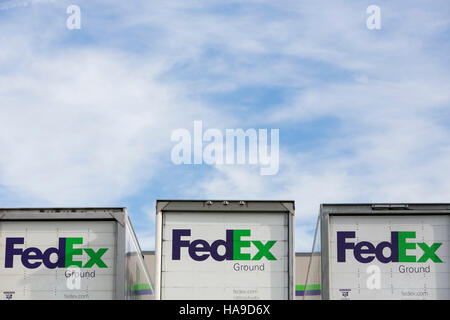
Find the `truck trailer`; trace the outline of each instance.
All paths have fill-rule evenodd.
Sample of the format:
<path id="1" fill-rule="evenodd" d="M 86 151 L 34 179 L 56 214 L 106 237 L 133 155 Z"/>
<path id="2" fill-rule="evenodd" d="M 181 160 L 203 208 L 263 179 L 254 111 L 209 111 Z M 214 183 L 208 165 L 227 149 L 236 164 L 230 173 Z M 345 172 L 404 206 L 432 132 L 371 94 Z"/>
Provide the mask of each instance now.
<path id="1" fill-rule="evenodd" d="M 386 204 L 321 204 L 316 244 L 320 244 L 316 251 L 321 253 L 321 264 L 311 264 L 307 282 L 312 283 L 321 274 L 322 299 L 344 300 L 353 299 L 391 299 L 395 300 L 414 299 L 450 300 L 450 267 L 449 263 L 450 251 L 450 204 Z M 319 265 L 322 270 L 316 270 Z"/>
<path id="2" fill-rule="evenodd" d="M 217 200 L 158 200 L 156 204 L 156 231 L 155 264 L 155 299 L 166 299 L 247 300 L 268 299 L 281 300 L 294 299 L 295 295 L 294 262 L 295 258 L 294 237 L 294 201 L 239 201 Z"/>
<path id="3" fill-rule="evenodd" d="M 0 209 L 0 299 L 55 299 L 62 300 L 119 299 L 152 299 L 154 295 L 152 281 L 144 262 L 140 247 L 125 208 L 28 208 Z"/>

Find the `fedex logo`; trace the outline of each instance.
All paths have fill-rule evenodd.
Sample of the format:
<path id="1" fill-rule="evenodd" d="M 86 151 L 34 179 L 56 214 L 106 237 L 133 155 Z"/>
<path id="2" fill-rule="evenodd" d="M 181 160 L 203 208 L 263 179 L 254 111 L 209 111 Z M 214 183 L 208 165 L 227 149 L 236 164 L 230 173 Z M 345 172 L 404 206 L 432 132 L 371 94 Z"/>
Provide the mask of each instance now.
<path id="1" fill-rule="evenodd" d="M 24 238 L 6 238 L 5 268 L 13 268 L 14 256 L 20 256 L 23 266 L 29 269 L 35 269 L 42 265 L 50 269 L 59 268 L 67 268 L 73 266 L 81 268 L 90 268 L 96 265 L 100 268 L 107 268 L 107 265 L 103 262 L 101 258 L 108 249 L 106 248 L 100 248 L 97 252 L 92 249 L 88 248 L 83 249 L 79 248 L 74 248 L 74 245 L 83 245 L 83 238 L 59 238 L 58 243 L 59 243 L 58 248 L 51 247 L 43 251 L 35 247 L 31 247 L 24 249 L 18 246 L 24 244 Z M 83 255 L 83 251 L 91 258 L 83 265 L 82 261 L 74 260 L 75 257 Z M 57 256 L 56 262 L 52 262 L 49 258 L 53 255 Z"/>
<path id="2" fill-rule="evenodd" d="M 242 237 L 251 237 L 251 230 L 247 229 L 237 230 L 226 230 L 226 240 L 219 239 L 210 244 L 206 240 L 200 239 L 192 241 L 180 239 L 183 237 L 188 237 L 192 234 L 190 229 L 173 229 L 172 246 L 172 260 L 180 260 L 181 252 L 181 248 L 184 247 L 188 248 L 189 256 L 196 261 L 203 261 L 207 259 L 211 256 L 215 261 L 234 260 L 260 260 L 264 257 L 268 260 L 277 260 L 270 251 L 276 242 L 277 241 L 267 241 L 265 244 L 261 241 L 253 241 L 243 240 Z M 259 250 L 252 258 L 250 253 L 243 253 L 241 249 L 250 247 L 253 245 Z M 219 253 L 219 246 L 225 248 L 225 252 L 222 254 Z"/>
<path id="3" fill-rule="evenodd" d="M 380 263 L 399 262 L 417 262 L 422 263 L 430 260 L 436 263 L 440 263 L 443 261 L 437 256 L 436 252 L 443 243 L 434 243 L 430 246 L 425 243 L 417 243 L 408 241 L 408 239 L 416 239 L 416 232 L 403 232 L 397 231 L 391 232 L 391 242 L 384 241 L 377 244 L 376 247 L 373 243 L 366 241 L 355 243 L 349 239 L 355 239 L 355 232 L 351 231 L 337 231 L 337 262 L 346 262 L 346 254 L 347 250 L 351 250 L 356 260 L 362 263 L 369 263 L 376 258 Z M 407 250 L 416 250 L 418 246 L 422 250 L 422 254 L 418 260 L 416 255 L 407 255 Z M 383 251 L 386 247 L 391 252 L 386 257 Z"/>

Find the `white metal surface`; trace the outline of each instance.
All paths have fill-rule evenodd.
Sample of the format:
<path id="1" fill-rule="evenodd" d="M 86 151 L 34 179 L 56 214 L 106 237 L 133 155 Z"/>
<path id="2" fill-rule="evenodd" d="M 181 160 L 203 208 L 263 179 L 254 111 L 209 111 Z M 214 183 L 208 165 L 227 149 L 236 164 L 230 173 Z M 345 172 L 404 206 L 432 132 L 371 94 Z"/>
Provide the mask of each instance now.
<path id="1" fill-rule="evenodd" d="M 165 212 L 162 217 L 161 266 L 161 299 L 289 299 L 291 285 L 289 271 L 291 247 L 289 243 L 289 222 L 290 217 L 288 213 L 246 212 Z M 174 230 L 190 230 L 190 236 L 182 236 L 180 240 L 192 242 L 199 239 L 204 240 L 210 245 L 218 240 L 226 240 L 227 230 L 250 230 L 250 235 L 240 237 L 241 241 L 250 241 L 250 247 L 241 247 L 240 252 L 253 258 L 259 250 L 251 241 L 260 241 L 263 245 L 270 241 L 276 241 L 269 251 L 277 260 L 269 260 L 265 255 L 259 260 L 245 260 L 227 259 L 219 262 L 208 256 L 204 261 L 196 261 L 189 252 L 188 245 L 180 247 L 180 260 L 174 259 L 173 234 Z M 226 255 L 226 245 L 217 246 L 219 255 Z M 197 253 L 199 255 L 211 255 L 206 251 Z"/>
<path id="2" fill-rule="evenodd" d="M 329 299 L 450 299 L 450 270 L 448 262 L 450 254 L 450 217 L 446 215 L 428 215 L 381 215 L 377 216 L 359 215 L 343 216 L 337 215 L 329 217 L 329 256 L 328 260 L 329 268 Z M 398 251 L 402 252 L 415 261 L 405 262 L 400 256 L 399 261 L 380 262 L 373 251 L 372 244 L 375 248 L 384 241 L 382 253 L 384 257 L 396 256 Z M 431 247 L 434 243 L 442 243 L 434 252 L 442 263 L 428 258 L 423 262 L 418 262 L 424 253 L 418 243 L 425 243 L 427 247 Z M 354 232 L 355 238 L 341 238 L 341 245 L 345 241 L 348 246 L 345 250 L 345 262 L 338 261 L 338 232 Z M 392 236 L 392 232 L 409 232 L 408 237 L 401 241 L 400 245 L 393 243 L 398 235 Z M 364 241 L 355 254 L 355 248 L 350 247 Z M 372 261 L 366 262 L 361 262 L 357 259 L 370 259 L 374 257 Z M 402 249 L 403 242 L 407 245 L 407 249 Z M 341 249 L 341 260 L 344 256 Z"/>
<path id="3" fill-rule="evenodd" d="M 112 221 L 1 221 L 0 226 L 0 299 L 10 298 L 17 299 L 113 299 L 115 295 L 116 239 L 116 222 Z M 76 254 L 72 256 L 73 260 L 82 262 L 82 268 L 72 270 L 82 273 L 71 277 L 67 267 L 49 268 L 43 263 L 36 268 L 27 268 L 21 259 L 34 263 L 44 261 L 30 254 L 26 260 L 24 250 L 33 247 L 43 253 L 50 248 L 54 248 L 49 260 L 54 263 L 61 259 L 67 259 L 67 252 L 59 254 L 55 251 L 60 249 L 59 238 L 82 238 L 82 244 L 73 244 L 74 250 L 83 249 Z M 25 243 L 13 245 L 15 250 L 22 250 L 22 254 L 18 251 L 13 256 L 13 263 L 12 267 L 6 265 L 5 261 L 7 252 L 6 238 L 23 238 Z M 107 266 L 101 267 L 95 263 L 92 267 L 83 268 L 90 259 L 89 254 L 84 249 L 92 249 L 94 253 L 102 249 L 106 249 L 105 253 L 98 258 Z"/>

